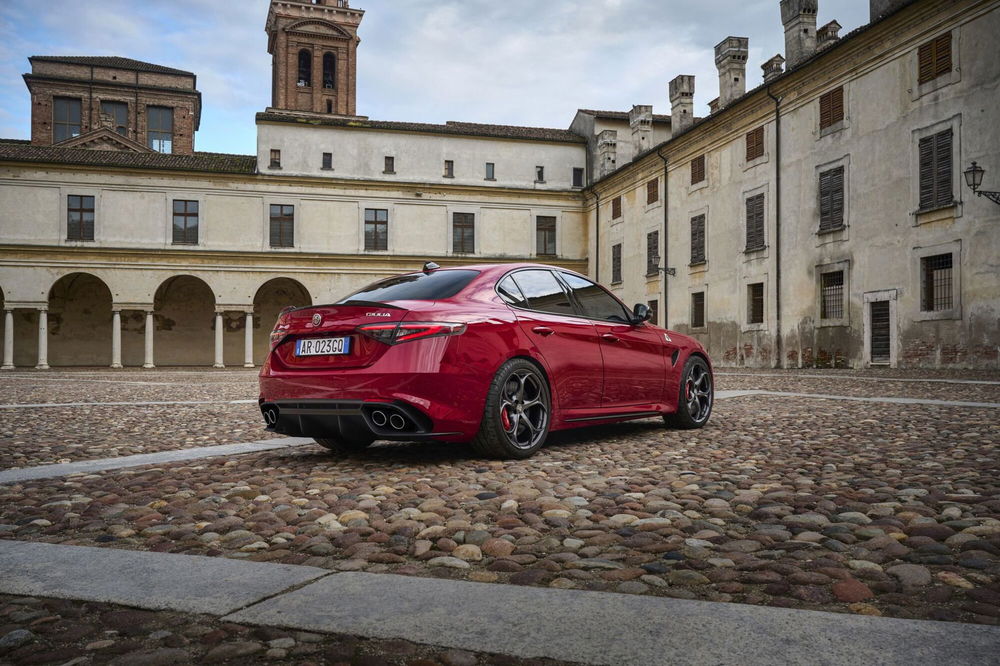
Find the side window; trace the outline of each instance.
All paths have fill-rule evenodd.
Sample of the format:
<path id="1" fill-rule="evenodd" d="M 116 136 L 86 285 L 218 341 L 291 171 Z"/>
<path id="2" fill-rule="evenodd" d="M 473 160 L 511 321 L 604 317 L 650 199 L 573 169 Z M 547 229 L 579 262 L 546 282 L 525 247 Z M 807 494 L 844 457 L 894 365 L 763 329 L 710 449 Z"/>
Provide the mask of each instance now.
<path id="1" fill-rule="evenodd" d="M 600 286 L 586 279 L 576 275 L 565 273 L 560 273 L 561 277 L 570 287 L 585 316 L 592 319 L 629 323 L 630 317 L 626 310 L 619 301 L 609 294 Z"/>
<path id="2" fill-rule="evenodd" d="M 570 315 L 576 315 L 568 294 L 552 273 L 547 270 L 527 270 L 516 273 L 513 277 L 514 281 L 527 301 L 527 307 L 533 310 L 557 314 Z"/>
<path id="3" fill-rule="evenodd" d="M 502 300 L 509 305 L 525 308 L 527 307 L 527 302 L 511 275 L 507 275 L 497 285 L 497 291 Z"/>

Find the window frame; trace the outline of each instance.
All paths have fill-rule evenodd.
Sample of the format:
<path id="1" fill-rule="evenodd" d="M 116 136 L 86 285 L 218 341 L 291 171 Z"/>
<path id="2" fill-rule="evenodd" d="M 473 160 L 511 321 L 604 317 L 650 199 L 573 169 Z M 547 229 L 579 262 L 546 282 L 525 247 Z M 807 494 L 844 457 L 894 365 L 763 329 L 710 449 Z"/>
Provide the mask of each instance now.
<path id="1" fill-rule="evenodd" d="M 582 167 L 572 167 L 571 179 L 572 187 L 577 188 L 581 188 L 585 186 L 585 169 Z"/>
<path id="2" fill-rule="evenodd" d="M 452 254 L 457 254 L 468 255 L 476 253 L 476 214 L 472 212 L 458 211 L 451 212 L 451 250 Z M 456 243 L 456 230 L 463 230 L 460 247 Z M 466 232 L 471 232 L 471 238 L 466 238 Z M 468 244 L 472 247 L 467 247 L 467 241 L 472 241 Z"/>
<path id="3" fill-rule="evenodd" d="M 271 249 L 295 249 L 295 212 L 296 204 L 274 203 L 268 203 L 269 222 L 268 229 L 268 244 Z M 275 224 L 281 225 L 290 224 L 289 239 L 285 239 L 286 234 L 284 226 L 278 226 L 278 234 L 279 240 L 278 245 L 274 243 L 274 235 Z M 285 215 L 285 209 L 290 209 L 290 215 Z M 281 209 L 276 217 L 275 213 L 275 208 Z"/>
<path id="4" fill-rule="evenodd" d="M 751 166 L 766 157 L 766 138 L 765 127 L 762 125 L 746 133 L 745 138 L 745 166 Z"/>
<path id="5" fill-rule="evenodd" d="M 199 245 L 200 239 L 200 218 L 201 202 L 197 199 L 171 199 L 170 207 L 171 211 L 171 245 L 180 245 L 195 246 Z M 179 216 L 184 219 L 184 227 L 182 233 L 184 239 L 178 241 L 177 234 L 176 221 Z M 188 223 L 193 216 L 194 220 L 194 240 L 187 238 L 190 228 Z M 179 214 L 175 211 L 177 203 L 183 203 L 185 210 Z M 193 213 L 188 209 L 191 203 L 196 207 Z"/>
<path id="6" fill-rule="evenodd" d="M 846 225 L 846 180 L 847 170 L 845 164 L 837 164 L 818 172 L 817 192 L 818 200 L 817 204 L 819 221 L 817 233 L 823 235 L 843 230 Z M 835 188 L 839 180 L 839 191 Z M 838 214 L 839 205 L 839 221 L 837 220 Z"/>
<path id="7" fill-rule="evenodd" d="M 321 169 L 323 170 L 330 171 L 334 170 L 332 162 L 333 156 L 332 152 L 323 152 L 322 155 Z"/>
<path id="8" fill-rule="evenodd" d="M 925 95 L 961 80 L 962 72 L 960 60 L 961 52 L 958 41 L 961 30 L 953 28 L 921 43 L 911 50 L 911 83 L 910 87 L 911 100 L 915 101 Z M 950 70 L 940 72 L 930 79 L 921 82 L 920 50 L 922 46 L 938 40 L 944 41 L 946 37 L 950 43 Z"/>
<path id="9" fill-rule="evenodd" d="M 388 252 L 391 245 L 389 236 L 390 232 L 389 221 L 390 223 L 390 209 L 362 206 L 362 250 L 365 252 Z M 383 238 L 385 247 L 378 247 L 379 243 L 379 226 L 384 228 Z M 372 247 L 369 247 L 369 225 L 372 225 L 373 240 Z M 385 213 L 385 220 L 378 220 L 379 213 Z M 373 213 L 373 219 L 369 220 L 369 212 Z"/>
<path id="10" fill-rule="evenodd" d="M 841 270 L 822 271 L 819 275 L 820 283 L 820 320 L 844 319 L 845 307 L 845 272 Z"/>
<path id="11" fill-rule="evenodd" d="M 950 73 L 953 67 L 951 30 L 921 43 L 917 48 L 917 85 L 924 85 Z"/>
<path id="12" fill-rule="evenodd" d="M 962 114 L 958 113 L 951 117 L 920 128 L 914 129 L 911 134 L 911 152 L 910 173 L 917 176 L 909 179 L 913 204 L 912 219 L 913 227 L 926 223 L 961 217 L 963 213 L 963 204 L 961 198 L 965 187 L 961 170 L 962 160 L 961 150 L 962 138 Z M 952 132 L 951 149 L 951 176 L 952 203 L 928 208 L 921 208 L 921 157 L 920 144 L 921 140 L 948 130 Z"/>
<path id="13" fill-rule="evenodd" d="M 951 126 L 917 139 L 918 168 L 918 211 L 930 211 L 953 206 L 956 202 L 956 193 L 954 187 L 954 150 L 955 134 Z"/>
<path id="14" fill-rule="evenodd" d="M 392 175 L 396 174 L 395 167 L 395 157 L 392 155 L 385 155 L 384 158 L 384 165 L 383 174 L 388 174 Z"/>
<path id="15" fill-rule="evenodd" d="M 914 321 L 951 320 L 962 320 L 962 263 L 963 253 L 962 240 L 958 239 L 950 242 L 937 244 L 925 247 L 914 248 L 912 267 L 915 285 L 913 291 L 915 302 L 912 316 Z M 924 260 L 933 257 L 950 253 L 952 258 L 951 279 L 951 308 L 936 310 L 924 310 Z"/>
<path id="16" fill-rule="evenodd" d="M 767 298 L 765 281 L 749 282 L 746 285 L 746 301 L 745 305 L 746 313 L 744 320 L 745 327 L 763 326 L 766 321 L 766 304 Z"/>
<path id="17" fill-rule="evenodd" d="M 63 96 L 54 96 L 52 104 L 52 140 L 53 144 L 60 143 L 69 139 L 82 135 L 83 121 L 83 100 L 77 97 Z M 72 122 L 72 105 L 67 111 L 67 120 L 61 120 L 58 116 L 59 105 L 62 103 L 75 103 L 77 111 L 76 123 Z M 56 127 L 76 128 L 75 133 L 69 128 L 68 135 L 60 138 Z"/>
<path id="18" fill-rule="evenodd" d="M 269 169 L 282 169 L 281 162 L 281 150 L 272 148 L 269 151 Z"/>
<path id="19" fill-rule="evenodd" d="M 743 216 L 744 228 L 744 254 L 751 254 L 760 252 L 768 249 L 767 238 L 767 199 L 766 192 L 759 191 L 744 194 Z M 760 244 L 751 246 L 751 201 L 756 205 L 757 200 L 761 201 L 759 214 Z M 753 223 L 757 225 L 757 211 L 753 210 Z"/>
<path id="20" fill-rule="evenodd" d="M 313 56 L 312 51 L 306 48 L 300 48 L 297 55 L 297 69 L 296 88 L 312 88 L 313 70 Z"/>
<path id="21" fill-rule="evenodd" d="M 543 184 L 546 182 L 545 177 L 545 167 L 542 165 L 535 165 L 535 184 Z"/>
<path id="22" fill-rule="evenodd" d="M 92 194 L 85 194 L 67 193 L 64 210 L 66 211 L 66 232 L 64 237 L 67 242 L 94 242 L 96 237 L 97 203 L 97 197 Z M 74 227 L 73 216 L 75 212 L 81 217 L 76 224 L 78 233 L 74 235 Z M 88 229 L 84 216 L 89 212 L 91 218 Z M 74 199 L 78 200 L 77 207 L 73 207 Z M 88 199 L 90 207 L 84 207 Z"/>
<path id="23" fill-rule="evenodd" d="M 646 205 L 651 206 L 660 203 L 659 188 L 659 178 L 654 178 L 646 182 Z"/>
<path id="24" fill-rule="evenodd" d="M 570 297 L 571 302 L 579 317 L 591 321 L 624 325 L 629 325 L 634 314 L 628 306 L 607 289 L 598 283 L 584 276 L 561 270 L 552 270 L 558 281 L 563 285 Z M 588 283 L 600 291 L 623 310 L 625 317 L 624 322 L 613 318 L 606 318 L 594 317 L 587 314 L 581 301 L 576 296 L 576 289 L 568 282 L 568 276 Z"/>
<path id="25" fill-rule="evenodd" d="M 489 181 L 496 181 L 495 172 L 495 162 L 486 162 L 484 168 L 485 175 L 484 180 Z"/>
<path id="26" fill-rule="evenodd" d="M 836 327 L 849 327 L 851 320 L 851 292 L 852 278 L 851 273 L 852 263 L 850 259 L 840 261 L 815 265 L 813 270 L 814 276 L 814 318 L 817 328 Z M 823 288 L 823 276 L 836 273 L 842 273 L 841 296 L 841 317 L 825 317 L 823 306 L 824 293 Z"/>
<path id="27" fill-rule="evenodd" d="M 707 180 L 706 159 L 706 154 L 702 154 L 695 157 L 690 161 L 690 186 L 699 185 Z"/>
<path id="28" fill-rule="evenodd" d="M 611 265 L 612 285 L 620 285 L 623 281 L 622 241 L 611 245 Z"/>
<path id="29" fill-rule="evenodd" d="M 818 117 L 819 129 L 821 133 L 832 131 L 841 126 L 846 117 L 844 95 L 844 86 L 841 85 L 826 92 L 819 96 L 818 101 L 819 112 Z"/>
<path id="30" fill-rule="evenodd" d="M 551 257 L 558 256 L 558 238 L 557 234 L 558 228 L 558 223 L 557 216 L 541 215 L 535 215 L 536 256 L 540 256 Z M 549 245 L 547 241 L 543 243 L 539 243 L 541 233 L 547 236 L 551 231 L 551 242 L 552 252 L 545 252 Z M 547 225 L 551 219 L 551 229 L 542 229 L 543 219 Z"/>
<path id="31" fill-rule="evenodd" d="M 115 121 L 111 129 L 121 136 L 128 137 L 129 131 L 129 106 L 129 102 L 118 100 L 106 99 L 100 101 L 99 107 L 101 115 L 111 115 L 115 116 Z M 118 125 L 119 120 L 116 113 L 108 113 L 105 107 L 112 107 L 116 110 L 124 109 L 124 125 Z"/>
<path id="32" fill-rule="evenodd" d="M 707 252 L 707 212 L 701 212 L 690 217 L 690 259 L 689 266 L 702 266 L 708 263 Z M 701 226 L 701 250 L 700 257 L 696 256 L 695 252 L 696 228 L 696 222 L 700 222 Z"/>
<path id="33" fill-rule="evenodd" d="M 707 329 L 707 290 L 702 287 L 697 290 L 693 290 L 689 292 L 689 327 L 693 330 L 702 330 Z M 698 311 L 696 307 L 700 305 L 700 323 L 696 320 L 695 315 Z"/>
<path id="34" fill-rule="evenodd" d="M 444 169 L 443 178 L 455 178 L 455 167 L 454 160 L 444 160 Z"/>
<path id="35" fill-rule="evenodd" d="M 660 242 L 660 233 L 659 229 L 646 231 L 646 270 L 645 277 L 648 278 L 658 277 L 660 272 L 659 266 L 661 257 L 659 252 Z M 655 250 L 651 255 L 650 251 L 651 249 Z"/>
<path id="36" fill-rule="evenodd" d="M 611 217 L 612 221 L 617 220 L 623 217 L 622 195 L 618 195 L 611 199 Z"/>
<path id="37" fill-rule="evenodd" d="M 325 90 L 336 90 L 337 82 L 337 55 L 331 51 L 327 51 L 323 53 L 322 64 L 322 88 Z M 328 62 L 333 65 L 328 67 Z"/>
<path id="38" fill-rule="evenodd" d="M 164 154 L 174 154 L 175 123 L 174 118 L 175 108 L 158 105 L 146 105 L 146 146 L 157 152 Z M 152 120 L 154 117 L 161 118 L 170 118 L 169 131 L 164 130 L 158 124 L 154 130 Z M 169 150 L 162 150 L 156 146 L 157 142 L 162 142 L 167 140 L 162 137 L 169 135 Z M 161 112 L 166 112 L 160 116 Z"/>

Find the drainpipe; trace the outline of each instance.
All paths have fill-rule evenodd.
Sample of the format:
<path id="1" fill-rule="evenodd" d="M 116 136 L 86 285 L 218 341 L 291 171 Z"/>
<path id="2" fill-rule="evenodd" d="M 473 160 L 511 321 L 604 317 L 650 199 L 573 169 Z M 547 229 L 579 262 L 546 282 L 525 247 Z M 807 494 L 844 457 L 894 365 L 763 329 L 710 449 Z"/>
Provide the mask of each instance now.
<path id="1" fill-rule="evenodd" d="M 668 316 L 668 275 L 666 270 L 669 266 L 668 257 L 669 238 L 668 233 L 668 204 L 669 200 L 668 195 L 668 159 L 657 148 L 657 154 L 663 162 L 664 166 L 663 170 L 664 176 L 663 201 L 663 262 L 663 296 L 662 300 L 663 320 L 663 328 L 668 328 L 669 321 Z"/>
<path id="2" fill-rule="evenodd" d="M 595 190 L 591 191 L 595 198 L 595 251 L 594 278 L 595 282 L 599 282 L 600 242 L 600 194 Z"/>
<path id="3" fill-rule="evenodd" d="M 775 347 L 776 353 L 775 368 L 784 368 L 784 360 L 783 343 L 781 321 L 781 198 L 781 167 L 780 98 L 773 95 L 769 86 L 766 93 L 774 102 L 775 144 L 775 235 L 774 243 L 775 251 L 775 303 L 776 325 Z"/>

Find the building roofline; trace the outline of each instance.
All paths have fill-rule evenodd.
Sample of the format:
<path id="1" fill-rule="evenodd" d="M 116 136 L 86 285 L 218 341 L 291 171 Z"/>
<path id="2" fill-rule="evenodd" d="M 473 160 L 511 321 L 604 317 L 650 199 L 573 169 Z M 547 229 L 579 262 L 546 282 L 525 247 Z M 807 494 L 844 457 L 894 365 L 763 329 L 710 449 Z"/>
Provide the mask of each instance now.
<path id="1" fill-rule="evenodd" d="M 150 73 L 155 73 L 194 77 L 195 73 L 187 71 L 125 57 L 121 56 L 68 56 L 34 55 L 28 57 L 29 62 L 40 61 L 99 67 L 110 69 L 122 69 Z"/>

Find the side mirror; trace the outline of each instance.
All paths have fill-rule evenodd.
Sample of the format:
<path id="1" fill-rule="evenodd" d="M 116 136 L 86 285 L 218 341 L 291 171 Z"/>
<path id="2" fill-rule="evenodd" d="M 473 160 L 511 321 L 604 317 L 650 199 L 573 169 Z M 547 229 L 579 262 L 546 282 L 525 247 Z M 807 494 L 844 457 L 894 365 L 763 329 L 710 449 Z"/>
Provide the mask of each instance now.
<path id="1" fill-rule="evenodd" d="M 648 305 L 640 303 L 634 306 L 633 311 L 634 315 L 631 321 L 632 325 L 636 326 L 651 319 L 651 312 Z"/>

